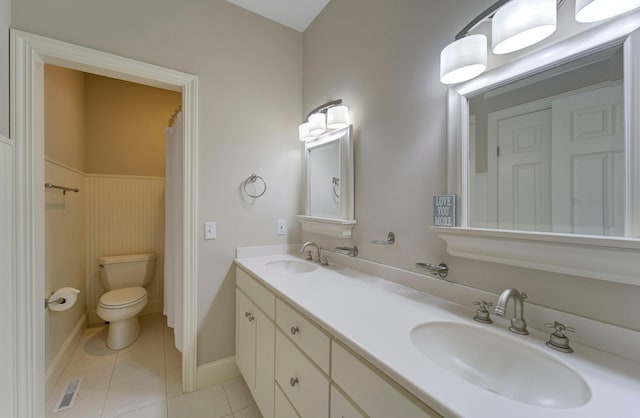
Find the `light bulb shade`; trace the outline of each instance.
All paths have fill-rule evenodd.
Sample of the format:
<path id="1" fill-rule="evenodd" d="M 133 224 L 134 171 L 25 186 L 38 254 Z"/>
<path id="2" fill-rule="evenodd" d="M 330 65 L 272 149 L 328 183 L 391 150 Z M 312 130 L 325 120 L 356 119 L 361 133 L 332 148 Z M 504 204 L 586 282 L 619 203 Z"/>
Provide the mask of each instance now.
<path id="1" fill-rule="evenodd" d="M 463 82 L 472 79 L 485 71 L 487 63 L 487 39 L 485 35 L 477 34 L 462 38 L 453 42 L 442 50 L 440 60 L 440 79 L 443 84 L 453 84 Z"/>
<path id="2" fill-rule="evenodd" d="M 331 129 L 339 129 L 344 128 L 349 126 L 349 116 L 348 107 L 343 105 L 335 106 L 328 109 L 327 114 L 327 127 Z"/>
<path id="3" fill-rule="evenodd" d="M 310 123 L 306 122 L 299 125 L 299 140 L 302 141 L 308 141 L 314 139 L 314 137 L 310 135 L 309 128 L 309 124 Z"/>
<path id="4" fill-rule="evenodd" d="M 594 22 L 607 19 L 627 12 L 635 8 L 640 7 L 640 0 L 576 0 L 575 17 L 577 21 L 585 23 L 590 22 Z"/>
<path id="5" fill-rule="evenodd" d="M 512 0 L 500 8 L 495 14 L 492 21 L 492 49 L 495 54 L 504 54 L 516 51 L 537 43 L 551 35 L 556 30 L 557 14 L 557 0 Z"/>
<path id="6" fill-rule="evenodd" d="M 319 113 L 315 113 L 309 116 L 309 131 L 312 136 L 316 136 L 320 135 L 326 131 L 326 115 L 320 112 Z"/>

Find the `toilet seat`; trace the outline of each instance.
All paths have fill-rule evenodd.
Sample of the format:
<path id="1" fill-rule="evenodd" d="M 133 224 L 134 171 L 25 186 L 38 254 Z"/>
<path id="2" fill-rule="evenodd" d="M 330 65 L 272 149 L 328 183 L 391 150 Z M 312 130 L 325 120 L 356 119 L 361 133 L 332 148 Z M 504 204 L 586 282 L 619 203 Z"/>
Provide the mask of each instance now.
<path id="1" fill-rule="evenodd" d="M 101 297 L 99 303 L 102 308 L 107 309 L 120 309 L 135 305 L 147 296 L 147 292 L 145 288 L 141 287 L 128 287 L 130 288 L 125 288 L 113 290 L 106 293 Z"/>

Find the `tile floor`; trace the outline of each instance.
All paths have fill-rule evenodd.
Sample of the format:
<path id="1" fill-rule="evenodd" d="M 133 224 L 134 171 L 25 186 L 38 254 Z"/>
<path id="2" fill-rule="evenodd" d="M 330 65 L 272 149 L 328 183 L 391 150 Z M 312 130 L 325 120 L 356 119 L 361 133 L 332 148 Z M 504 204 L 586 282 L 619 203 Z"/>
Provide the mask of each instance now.
<path id="1" fill-rule="evenodd" d="M 105 345 L 106 330 L 104 326 L 87 328 L 77 348 L 47 400 L 46 410 L 47 418 L 257 418 L 261 416 L 242 377 L 238 377 L 193 393 L 181 394 L 181 355 L 174 345 L 173 329 L 166 327 L 162 314 L 153 314 L 140 317 L 141 335 L 131 346 L 121 350 L 110 350 Z M 52 412 L 68 380 L 84 376 L 84 379 L 73 407 L 59 412 Z"/>

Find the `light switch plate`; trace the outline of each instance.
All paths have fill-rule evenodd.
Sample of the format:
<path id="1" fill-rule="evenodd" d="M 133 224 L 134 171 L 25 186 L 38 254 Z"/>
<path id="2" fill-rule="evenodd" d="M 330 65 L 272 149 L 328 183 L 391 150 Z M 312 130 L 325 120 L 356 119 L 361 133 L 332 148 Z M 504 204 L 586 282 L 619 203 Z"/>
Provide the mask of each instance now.
<path id="1" fill-rule="evenodd" d="M 205 240 L 209 240 L 216 239 L 217 231 L 216 222 L 205 222 Z"/>
<path id="2" fill-rule="evenodd" d="M 286 235 L 287 233 L 287 231 L 286 220 L 281 219 L 277 221 L 277 234 L 280 235 Z"/>

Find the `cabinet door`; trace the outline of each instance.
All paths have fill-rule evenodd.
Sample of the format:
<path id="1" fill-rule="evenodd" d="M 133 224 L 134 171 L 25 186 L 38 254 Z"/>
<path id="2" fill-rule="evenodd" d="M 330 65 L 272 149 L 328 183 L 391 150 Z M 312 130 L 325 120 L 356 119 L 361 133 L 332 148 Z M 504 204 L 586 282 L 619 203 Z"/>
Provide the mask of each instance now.
<path id="1" fill-rule="evenodd" d="M 238 368 L 243 376 L 245 381 L 253 393 L 255 386 L 255 370 L 256 358 L 255 354 L 256 340 L 256 333 L 255 320 L 256 310 L 251 302 L 242 291 L 236 288 L 236 361 Z"/>
<path id="2" fill-rule="evenodd" d="M 332 345 L 332 377 L 337 385 L 371 418 L 420 418 L 441 417 L 435 411 L 413 398 L 402 389 L 397 389 L 376 369 L 362 362 L 334 341 Z"/>
<path id="3" fill-rule="evenodd" d="M 293 407 L 286 398 L 280 389 L 281 388 L 276 387 L 275 392 L 275 416 L 278 418 L 300 418 Z"/>
<path id="4" fill-rule="evenodd" d="M 331 399 L 330 418 L 364 418 L 364 415 L 359 412 L 336 387 L 332 385 L 331 392 Z"/>
<path id="5" fill-rule="evenodd" d="M 256 337 L 255 358 L 255 387 L 254 396 L 256 403 L 264 418 L 273 418 L 274 410 L 274 388 L 275 384 L 274 380 L 275 358 L 275 326 L 263 312 L 255 308 Z"/>

